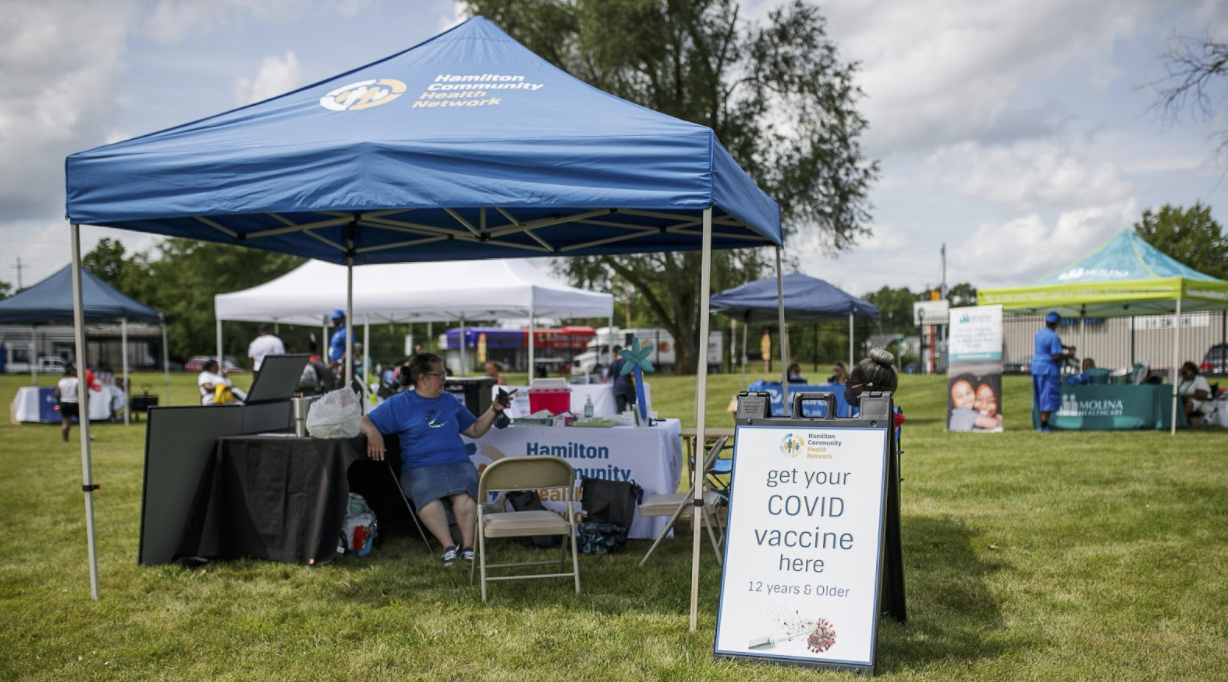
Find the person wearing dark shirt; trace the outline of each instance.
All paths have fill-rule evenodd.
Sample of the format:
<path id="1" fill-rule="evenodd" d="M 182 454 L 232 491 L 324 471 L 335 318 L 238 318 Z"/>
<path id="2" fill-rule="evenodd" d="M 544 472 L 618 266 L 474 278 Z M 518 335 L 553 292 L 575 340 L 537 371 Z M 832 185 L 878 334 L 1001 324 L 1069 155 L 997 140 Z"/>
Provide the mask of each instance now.
<path id="1" fill-rule="evenodd" d="M 615 397 L 616 409 L 619 414 L 623 413 L 629 406 L 633 406 L 636 402 L 636 389 L 631 373 L 622 374 L 622 369 L 626 364 L 626 360 L 620 356 L 621 346 L 614 346 L 613 351 L 614 358 L 609 367 L 607 376 L 609 380 L 613 382 L 612 390 Z"/>

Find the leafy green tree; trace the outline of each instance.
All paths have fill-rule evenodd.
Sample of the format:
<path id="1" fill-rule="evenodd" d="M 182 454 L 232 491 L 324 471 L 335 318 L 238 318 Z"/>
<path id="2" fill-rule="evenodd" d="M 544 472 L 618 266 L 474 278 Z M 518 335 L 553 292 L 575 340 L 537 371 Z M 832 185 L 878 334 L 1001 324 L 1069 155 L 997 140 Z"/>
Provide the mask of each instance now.
<path id="1" fill-rule="evenodd" d="M 469 0 L 469 12 L 484 15 L 543 58 L 596 87 L 659 112 L 710 127 L 739 164 L 780 205 L 786 235 L 801 231 L 833 251 L 844 249 L 869 232 L 868 186 L 879 175 L 877 162 L 864 159 L 859 140 L 867 124 L 854 105 L 861 94 L 854 82 L 856 63 L 841 61 L 818 8 L 799 0 L 770 12 L 764 26 L 741 19 L 741 5 L 734 0 Z M 678 372 L 693 371 L 697 362 L 700 254 L 694 252 L 567 259 L 557 266 L 580 286 L 630 285 L 649 311 L 675 336 L 679 355 Z M 771 270 L 775 255 L 768 249 L 745 249 L 714 254 L 713 286 L 716 291 L 760 277 Z"/>
<path id="2" fill-rule="evenodd" d="M 880 314 L 880 323 L 884 330 L 892 332 L 905 328 L 910 329 L 914 327 L 913 308 L 913 303 L 927 299 L 928 288 L 918 293 L 914 293 L 905 287 L 897 288 L 884 286 L 877 291 L 866 294 L 863 299 L 877 306 Z"/>
<path id="3" fill-rule="evenodd" d="M 125 257 L 126 251 L 124 246 L 119 240 L 103 237 L 94 248 L 82 258 L 83 267 L 107 283 L 122 290 L 125 285 L 125 280 L 129 270 L 129 261 Z"/>
<path id="4" fill-rule="evenodd" d="M 1192 208 L 1184 209 L 1166 204 L 1157 211 L 1145 210 L 1140 220 L 1134 224 L 1135 232 L 1150 244 L 1169 256 L 1202 273 L 1222 279 L 1228 279 L 1228 237 L 1221 226 L 1212 218 L 1209 207 L 1198 201 Z"/>
<path id="5" fill-rule="evenodd" d="M 10 296 L 12 292 L 12 285 L 8 282 L 0 281 L 0 301 Z"/>
<path id="6" fill-rule="evenodd" d="M 961 306 L 973 306 L 977 304 L 977 290 L 972 284 L 964 282 L 956 284 L 949 289 L 947 295 L 947 299 L 952 307 Z"/>

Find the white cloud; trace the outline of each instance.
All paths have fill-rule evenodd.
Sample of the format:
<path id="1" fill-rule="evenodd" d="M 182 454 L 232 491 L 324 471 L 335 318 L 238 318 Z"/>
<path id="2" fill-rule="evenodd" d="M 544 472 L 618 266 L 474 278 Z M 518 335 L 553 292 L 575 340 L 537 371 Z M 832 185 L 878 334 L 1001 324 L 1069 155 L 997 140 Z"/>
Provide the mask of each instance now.
<path id="1" fill-rule="evenodd" d="M 1036 212 L 1001 222 L 981 223 L 970 237 L 949 251 L 952 268 L 968 275 L 956 279 L 971 281 L 981 287 L 1015 285 L 1038 279 L 1086 255 L 1122 229 L 1129 227 L 1138 215 L 1137 203 L 1132 199 L 1113 204 L 1080 208 L 1062 213 L 1050 225 Z"/>
<path id="2" fill-rule="evenodd" d="M 976 142 L 966 142 L 940 149 L 927 159 L 926 166 L 937 182 L 950 188 L 970 199 L 1008 204 L 1017 208 L 1050 207 L 1060 209 L 1117 201 L 1129 192 L 1130 185 L 1121 179 L 1115 166 L 1107 162 L 1090 165 L 1084 161 L 1085 153 L 1068 149 L 1058 139 L 1018 141 L 1012 145 L 988 147 Z"/>
<path id="3" fill-rule="evenodd" d="M 268 56 L 263 59 L 254 78 L 240 77 L 235 84 L 235 100 L 238 105 L 252 104 L 288 92 L 301 84 L 302 78 L 301 67 L 294 52 L 288 49 L 282 57 Z"/>
<path id="4" fill-rule="evenodd" d="M 1154 9 L 1144 0 L 1110 3 L 1059 0 L 920 0 L 904 3 L 886 0 L 870 3 L 857 2 L 824 5 L 831 19 L 831 35 L 839 42 L 844 56 L 862 62 L 861 83 L 869 98 L 861 105 L 872 125 L 868 137 L 871 151 L 894 152 L 986 136 L 1011 138 L 1039 135 L 1057 125 L 1052 115 L 1038 110 L 1021 119 L 1013 112 L 1028 86 L 1061 73 L 1076 75 L 1093 88 L 1102 88 L 1120 72 L 1111 63 L 1116 42 L 1133 35 L 1142 21 L 1141 15 Z"/>
<path id="5" fill-rule="evenodd" d="M 0 204 L 5 207 L 3 219 L 10 220 L 63 214 L 64 184 L 63 165 L 66 155 L 98 145 L 115 126 L 120 113 L 116 95 L 123 76 L 127 24 L 132 8 L 129 4 L 117 3 L 10 3 L 0 14 L 0 74 L 7 96 L 0 101 Z"/>

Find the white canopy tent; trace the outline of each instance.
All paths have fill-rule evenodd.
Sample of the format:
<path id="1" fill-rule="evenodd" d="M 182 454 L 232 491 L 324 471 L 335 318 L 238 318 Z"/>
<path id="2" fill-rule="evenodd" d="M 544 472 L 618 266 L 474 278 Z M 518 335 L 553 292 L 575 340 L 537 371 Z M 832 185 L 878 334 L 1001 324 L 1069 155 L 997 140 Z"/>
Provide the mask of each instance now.
<path id="1" fill-rule="evenodd" d="M 613 318 L 613 295 L 582 290 L 554 280 L 523 259 L 496 259 L 479 261 L 449 261 L 356 266 L 353 270 L 353 306 L 351 324 L 452 321 L 510 318 L 530 318 L 531 329 L 536 317 L 568 318 L 581 317 Z M 219 352 L 221 357 L 221 320 L 271 322 L 311 326 L 328 326 L 331 310 L 346 308 L 347 268 L 342 265 L 313 260 L 279 278 L 250 289 L 215 296 Z M 535 360 L 531 343 L 529 351 L 530 368 Z"/>

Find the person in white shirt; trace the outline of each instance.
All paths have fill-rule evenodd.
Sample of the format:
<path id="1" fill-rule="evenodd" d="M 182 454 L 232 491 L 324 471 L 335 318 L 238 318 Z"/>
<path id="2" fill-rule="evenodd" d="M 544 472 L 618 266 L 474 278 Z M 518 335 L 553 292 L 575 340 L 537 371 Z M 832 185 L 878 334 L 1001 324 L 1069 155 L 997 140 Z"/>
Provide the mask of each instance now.
<path id="1" fill-rule="evenodd" d="M 1182 400 L 1189 424 L 1193 428 L 1200 428 L 1202 416 L 1211 411 L 1213 398 L 1210 385 L 1206 378 L 1199 373 L 1199 368 L 1194 362 L 1186 361 L 1180 371 L 1180 382 L 1178 388 L 1178 393 Z"/>
<path id="2" fill-rule="evenodd" d="M 286 353 L 283 342 L 273 334 L 273 328 L 271 324 L 265 323 L 259 327 L 259 336 L 249 344 L 248 356 L 253 371 L 259 371 L 265 356 L 270 355 L 278 355 Z"/>
<path id="3" fill-rule="evenodd" d="M 65 370 L 65 374 L 56 385 L 55 393 L 61 415 L 61 432 L 63 441 L 68 442 L 73 417 L 79 417 L 79 404 L 80 400 L 79 391 L 80 382 L 78 377 L 76 368 L 69 364 Z"/>
<path id="4" fill-rule="evenodd" d="M 201 394 L 201 405 L 210 405 L 215 404 L 216 388 L 222 385 L 231 387 L 231 392 L 238 403 L 245 400 L 246 394 L 242 391 L 233 387 L 233 383 L 226 377 L 224 372 L 219 372 L 218 360 L 212 359 L 205 364 L 203 371 L 198 375 L 198 384 Z"/>

